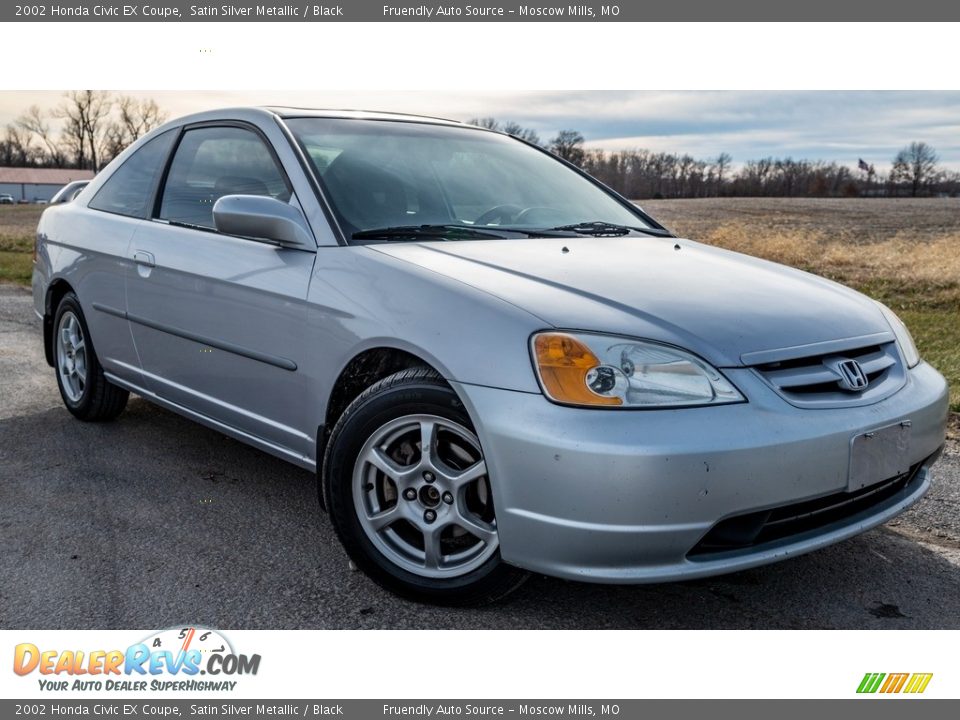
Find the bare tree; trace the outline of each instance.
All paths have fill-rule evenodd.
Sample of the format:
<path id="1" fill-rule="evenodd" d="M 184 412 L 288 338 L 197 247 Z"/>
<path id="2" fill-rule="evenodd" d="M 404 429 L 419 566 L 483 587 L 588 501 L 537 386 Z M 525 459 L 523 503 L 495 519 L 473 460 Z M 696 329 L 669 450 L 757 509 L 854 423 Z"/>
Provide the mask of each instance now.
<path id="1" fill-rule="evenodd" d="M 721 152 L 714 162 L 716 170 L 716 180 L 717 190 L 716 194 L 719 195 L 724 183 L 724 175 L 729 169 L 732 163 L 732 156 L 726 152 Z"/>
<path id="2" fill-rule="evenodd" d="M 153 99 L 139 99 L 129 96 L 120 96 L 115 103 L 118 113 L 118 117 L 116 121 L 109 124 L 105 132 L 104 154 L 102 160 L 106 162 L 117 156 L 128 146 L 144 135 L 165 122 L 167 116 Z"/>
<path id="3" fill-rule="evenodd" d="M 124 128 L 131 142 L 146 134 L 166 121 L 167 115 L 152 98 L 139 100 L 129 96 L 121 96 L 117 102 L 120 115 L 119 122 Z"/>
<path id="4" fill-rule="evenodd" d="M 36 166 L 70 167 L 98 170 L 136 140 L 165 122 L 166 114 L 152 98 L 141 99 L 129 96 L 114 97 L 106 91 L 75 91 L 64 94 L 62 102 L 53 110 L 45 111 L 35 104 L 19 115 L 14 122 L 6 127 L 0 145 L 0 164 L 20 166 Z"/>
<path id="5" fill-rule="evenodd" d="M 34 105 L 16 119 L 15 124 L 30 137 L 38 139 L 46 151 L 46 163 L 55 167 L 63 167 L 66 163 L 66 157 L 62 145 L 57 141 L 49 124 L 39 106 Z"/>
<path id="6" fill-rule="evenodd" d="M 936 180 L 938 173 L 937 163 L 939 159 L 934 149 L 924 142 L 913 142 L 908 146 L 902 149 L 895 158 L 891 172 L 891 181 L 895 183 L 906 182 L 910 184 L 911 196 L 916 197 L 920 190 L 931 184 Z"/>
<path id="7" fill-rule="evenodd" d="M 495 131 L 500 131 L 501 128 L 500 123 L 496 118 L 490 117 L 486 117 L 482 118 L 473 118 L 468 120 L 468 124 L 476 125 L 476 126 Z"/>
<path id="8" fill-rule="evenodd" d="M 469 124 L 476 125 L 491 130 L 505 133 L 523 140 L 538 145 L 542 145 L 541 140 L 537 132 L 531 128 L 527 128 L 514 121 L 507 121 L 502 123 L 494 117 L 485 117 L 483 118 L 474 118 L 468 121 Z"/>
<path id="9" fill-rule="evenodd" d="M 504 123 L 502 129 L 503 132 L 532 144 L 541 145 L 541 140 L 538 134 L 535 130 L 521 126 L 519 123 L 511 121 Z"/>
<path id="10" fill-rule="evenodd" d="M 63 120 L 63 134 L 65 142 L 73 154 L 76 168 L 99 170 L 107 141 L 106 130 L 113 103 L 110 93 L 103 91 L 83 90 L 64 93 L 65 101 L 54 111 L 53 117 Z"/>
<path id="11" fill-rule="evenodd" d="M 583 146 L 585 140 L 582 134 L 575 130 L 561 130 L 550 142 L 549 149 L 556 155 L 574 164 L 579 166 L 583 164 L 585 159 L 585 152 Z"/>
<path id="12" fill-rule="evenodd" d="M 684 154 L 678 158 L 674 168 L 674 180 L 676 189 L 675 191 L 678 196 L 683 197 L 691 196 L 690 181 L 696 165 L 694 158 L 688 154 Z"/>
<path id="13" fill-rule="evenodd" d="M 748 161 L 735 172 L 727 153 L 708 162 L 683 154 L 634 149 L 610 153 L 599 150 L 587 150 L 582 166 L 585 171 L 622 194 L 633 199 L 721 196 L 813 197 L 817 196 L 852 197 L 863 193 L 864 181 L 849 167 L 833 162 L 771 157 Z M 956 176 L 942 172 L 936 175 L 939 191 L 954 194 L 960 192 L 960 172 Z M 892 194 L 896 188 L 891 184 L 889 190 Z"/>
<path id="14" fill-rule="evenodd" d="M 4 138 L 0 143 L 0 165 L 21 167 L 30 166 L 36 164 L 38 152 L 32 144 L 32 139 L 30 135 L 15 124 L 6 125 Z"/>

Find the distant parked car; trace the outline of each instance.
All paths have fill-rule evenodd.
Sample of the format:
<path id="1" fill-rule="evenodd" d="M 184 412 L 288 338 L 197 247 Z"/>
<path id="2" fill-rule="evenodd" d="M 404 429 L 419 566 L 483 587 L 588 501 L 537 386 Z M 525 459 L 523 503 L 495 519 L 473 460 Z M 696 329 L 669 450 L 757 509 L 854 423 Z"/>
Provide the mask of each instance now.
<path id="1" fill-rule="evenodd" d="M 11 205 L 16 204 L 16 199 L 12 195 L 5 193 L 0 194 L 0 204 L 9 204 Z"/>
<path id="2" fill-rule="evenodd" d="M 41 205 L 46 205 L 48 204 L 48 200 L 38 197 L 34 197 L 32 201 L 31 200 L 32 204 Z"/>
<path id="3" fill-rule="evenodd" d="M 409 597 L 467 605 L 500 598 L 522 582 L 525 570 L 581 581 L 635 583 L 691 579 L 759 566 L 830 545 L 894 518 L 925 494 L 945 437 L 949 393 L 943 377 L 920 357 L 907 329 L 890 309 L 850 289 L 801 271 L 676 237 L 633 204 L 545 150 L 504 134 L 436 119 L 329 111 L 244 109 L 202 113 L 170 123 L 142 138 L 101 173 L 77 201 L 47 208 L 38 226 L 33 282 L 35 311 L 43 321 L 45 353 L 68 411 L 84 421 L 115 419 L 132 393 L 319 474 L 321 499 L 351 560 L 380 584 Z M 114 452 L 119 434 L 77 433 L 92 453 Z"/>
<path id="4" fill-rule="evenodd" d="M 66 203 L 73 201 L 85 187 L 89 184 L 89 180 L 72 181 L 66 185 L 57 192 L 49 202 L 49 204 L 54 205 Z"/>

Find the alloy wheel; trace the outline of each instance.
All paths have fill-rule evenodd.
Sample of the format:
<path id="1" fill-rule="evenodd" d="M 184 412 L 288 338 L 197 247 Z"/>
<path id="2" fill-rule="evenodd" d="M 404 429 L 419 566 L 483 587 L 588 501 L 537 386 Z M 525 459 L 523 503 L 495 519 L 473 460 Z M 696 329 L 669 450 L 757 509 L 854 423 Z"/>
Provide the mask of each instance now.
<path id="1" fill-rule="evenodd" d="M 64 392 L 71 402 L 76 403 L 80 401 L 87 383 L 87 351 L 86 342 L 81 324 L 77 316 L 72 311 L 68 310 L 61 315 L 57 333 L 57 364 L 58 372 Z"/>
<path id="2" fill-rule="evenodd" d="M 494 554 L 499 544 L 490 486 L 485 462 L 477 436 L 463 425 L 435 415 L 411 415 L 398 418 L 383 425 L 370 436 L 358 455 L 353 474 L 353 494 L 356 513 L 366 535 L 379 551 L 399 567 L 420 576 L 434 578 L 454 577 L 466 574 L 480 566 Z"/>

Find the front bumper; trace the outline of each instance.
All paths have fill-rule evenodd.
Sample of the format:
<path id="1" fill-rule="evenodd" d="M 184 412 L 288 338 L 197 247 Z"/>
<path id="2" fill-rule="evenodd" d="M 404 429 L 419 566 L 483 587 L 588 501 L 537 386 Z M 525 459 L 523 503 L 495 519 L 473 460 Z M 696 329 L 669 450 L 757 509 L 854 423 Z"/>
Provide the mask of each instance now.
<path id="1" fill-rule="evenodd" d="M 643 583 L 694 578 L 741 570 L 804 553 L 850 537 L 893 518 L 922 497 L 930 485 L 929 468 L 944 441 L 948 404 L 947 384 L 934 368 L 924 363 L 909 371 L 905 388 L 874 405 L 837 409 L 796 409 L 778 397 L 749 368 L 723 371 L 749 399 L 750 403 L 687 409 L 644 411 L 590 410 L 556 406 L 540 395 L 453 383 L 477 426 L 493 486 L 502 559 L 512 564 L 552 576 L 595 582 Z M 726 552 L 687 556 L 712 527 L 726 518 L 846 492 L 852 439 L 858 434 L 905 420 L 912 422 L 909 464 L 917 467 L 911 483 L 883 501 L 821 527 L 769 542 Z"/>

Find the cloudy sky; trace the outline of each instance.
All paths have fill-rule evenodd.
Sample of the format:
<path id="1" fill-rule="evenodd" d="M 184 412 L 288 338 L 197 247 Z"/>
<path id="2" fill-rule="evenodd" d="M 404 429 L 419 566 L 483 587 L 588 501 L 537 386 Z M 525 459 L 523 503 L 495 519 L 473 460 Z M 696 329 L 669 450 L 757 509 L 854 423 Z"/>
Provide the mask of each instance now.
<path id="1" fill-rule="evenodd" d="M 155 98 L 171 117 L 222 106 L 280 104 L 306 107 L 355 108 L 427 114 L 460 120 L 489 115 L 533 127 L 546 140 L 559 129 L 576 128 L 586 137 L 589 146 L 614 150 L 638 148 L 682 152 L 706 159 L 725 151 L 732 155 L 736 164 L 768 155 L 855 163 L 861 157 L 885 171 L 897 150 L 913 140 L 924 141 L 936 148 L 944 166 L 960 171 L 960 92 L 854 91 L 807 92 L 727 91 L 572 91 L 481 93 L 390 91 L 377 92 L 311 91 L 249 91 L 128 92 Z M 58 92 L 0 92 L 0 127 L 8 123 L 32 103 L 51 109 L 61 100 Z"/>

